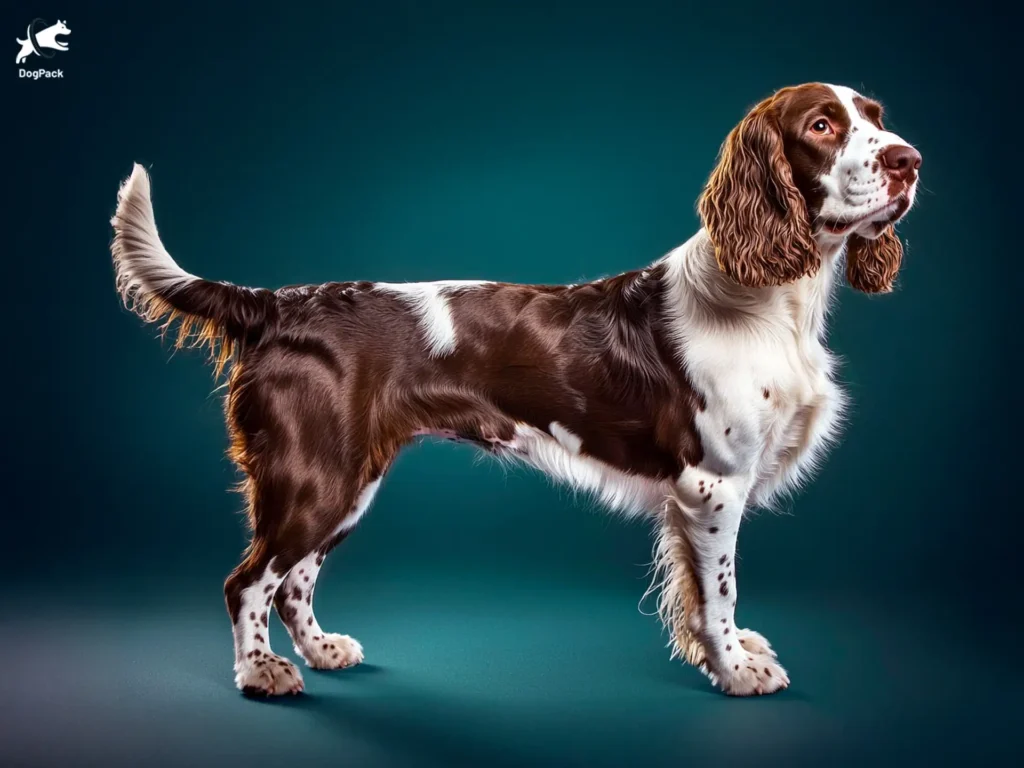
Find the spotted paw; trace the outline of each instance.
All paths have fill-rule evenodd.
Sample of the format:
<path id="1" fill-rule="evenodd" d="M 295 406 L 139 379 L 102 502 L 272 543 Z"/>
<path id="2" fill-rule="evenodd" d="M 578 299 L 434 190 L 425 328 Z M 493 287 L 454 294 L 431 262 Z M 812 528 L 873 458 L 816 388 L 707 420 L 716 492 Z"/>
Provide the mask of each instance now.
<path id="1" fill-rule="evenodd" d="M 786 688 L 790 683 L 787 673 L 778 663 L 773 656 L 767 653 L 743 653 L 742 659 L 734 658 L 731 665 L 720 677 L 720 684 L 724 692 L 733 696 L 746 696 L 770 694 Z"/>
<path id="2" fill-rule="evenodd" d="M 295 647 L 297 651 L 311 668 L 328 670 L 333 669 L 341 669 L 357 665 L 363 661 L 364 655 L 361 644 L 356 640 L 346 635 L 334 634 L 314 635 L 304 647 Z"/>
<path id="3" fill-rule="evenodd" d="M 236 686 L 243 692 L 250 695 L 265 696 L 276 696 L 301 693 L 304 687 L 303 681 L 298 669 L 292 662 L 280 656 L 268 654 L 251 660 L 247 659 L 243 664 L 236 666 Z"/>
<path id="4" fill-rule="evenodd" d="M 737 629 L 737 637 L 742 647 L 750 654 L 764 654 L 769 655 L 774 658 L 778 656 L 772 648 L 769 642 L 764 636 L 757 632 L 749 629 Z"/>

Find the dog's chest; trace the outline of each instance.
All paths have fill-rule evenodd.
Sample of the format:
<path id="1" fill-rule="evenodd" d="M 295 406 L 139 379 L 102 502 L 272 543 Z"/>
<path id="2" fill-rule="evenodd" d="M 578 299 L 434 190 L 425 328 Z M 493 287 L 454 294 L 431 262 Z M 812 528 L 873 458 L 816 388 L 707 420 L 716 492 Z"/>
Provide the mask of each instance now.
<path id="1" fill-rule="evenodd" d="M 706 407 L 696 418 L 707 464 L 719 471 L 750 476 L 755 497 L 765 491 L 769 494 L 812 460 L 831 431 L 841 406 L 841 394 L 830 378 L 831 362 L 827 352 L 814 336 L 800 336 L 791 333 L 768 337 L 756 334 L 720 336 L 690 345 L 688 349 L 688 371 L 698 390 L 705 394 Z"/>

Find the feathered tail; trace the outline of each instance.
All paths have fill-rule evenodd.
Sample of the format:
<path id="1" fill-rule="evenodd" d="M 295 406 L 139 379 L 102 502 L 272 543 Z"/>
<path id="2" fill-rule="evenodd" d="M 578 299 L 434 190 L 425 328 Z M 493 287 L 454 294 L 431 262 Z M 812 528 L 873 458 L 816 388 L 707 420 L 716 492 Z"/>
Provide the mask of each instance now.
<path id="1" fill-rule="evenodd" d="M 244 288 L 227 283 L 208 281 L 186 272 L 175 262 L 160 240 L 154 218 L 148 173 L 136 163 L 131 174 L 119 189 L 117 210 L 111 221 L 115 232 L 111 247 L 116 277 L 116 286 L 126 306 L 148 322 L 163 321 L 163 331 L 178 322 L 179 326 L 176 346 L 208 346 L 218 374 L 231 358 L 238 343 L 244 340 L 258 338 L 277 315 L 276 296 L 270 290 Z"/>

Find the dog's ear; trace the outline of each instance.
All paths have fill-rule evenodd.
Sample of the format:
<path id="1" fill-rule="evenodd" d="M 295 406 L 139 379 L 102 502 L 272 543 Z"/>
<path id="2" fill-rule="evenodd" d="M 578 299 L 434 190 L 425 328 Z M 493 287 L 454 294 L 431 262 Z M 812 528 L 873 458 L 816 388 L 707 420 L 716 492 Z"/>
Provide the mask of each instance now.
<path id="1" fill-rule="evenodd" d="M 895 233 L 893 225 L 889 225 L 877 239 L 869 240 L 855 234 L 849 238 L 846 255 L 846 273 L 849 284 L 856 289 L 866 293 L 887 293 L 891 291 L 902 261 L 903 251 L 902 245 Z"/>
<path id="2" fill-rule="evenodd" d="M 783 151 L 783 140 L 776 116 L 769 100 L 754 108 L 729 135 L 722 147 L 717 166 L 712 173 L 698 204 L 699 212 L 714 248 L 719 267 L 739 284 L 752 287 L 763 287 L 784 284 L 816 271 L 820 264 L 820 257 L 812 234 L 805 200 L 794 184 L 791 169 Z"/>

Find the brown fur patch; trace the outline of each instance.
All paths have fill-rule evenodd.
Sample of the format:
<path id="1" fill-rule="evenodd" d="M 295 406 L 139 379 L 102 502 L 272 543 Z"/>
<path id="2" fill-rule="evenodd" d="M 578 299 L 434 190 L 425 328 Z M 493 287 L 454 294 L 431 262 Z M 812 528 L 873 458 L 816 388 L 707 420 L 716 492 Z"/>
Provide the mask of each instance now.
<path id="1" fill-rule="evenodd" d="M 824 195 L 817 178 L 831 166 L 850 126 L 844 109 L 829 87 L 819 84 L 783 89 L 753 108 L 727 138 L 697 207 L 712 243 L 721 269 L 742 286 L 761 287 L 785 284 L 817 270 L 821 262 L 810 224 Z M 836 134 L 826 141 L 808 138 L 805 123 L 825 115 L 836 127 Z"/>
<path id="2" fill-rule="evenodd" d="M 889 224 L 877 239 L 871 240 L 855 235 L 850 236 L 847 248 L 846 276 L 850 286 L 866 293 L 886 293 L 892 290 L 902 262 L 903 249 L 893 227 Z"/>

